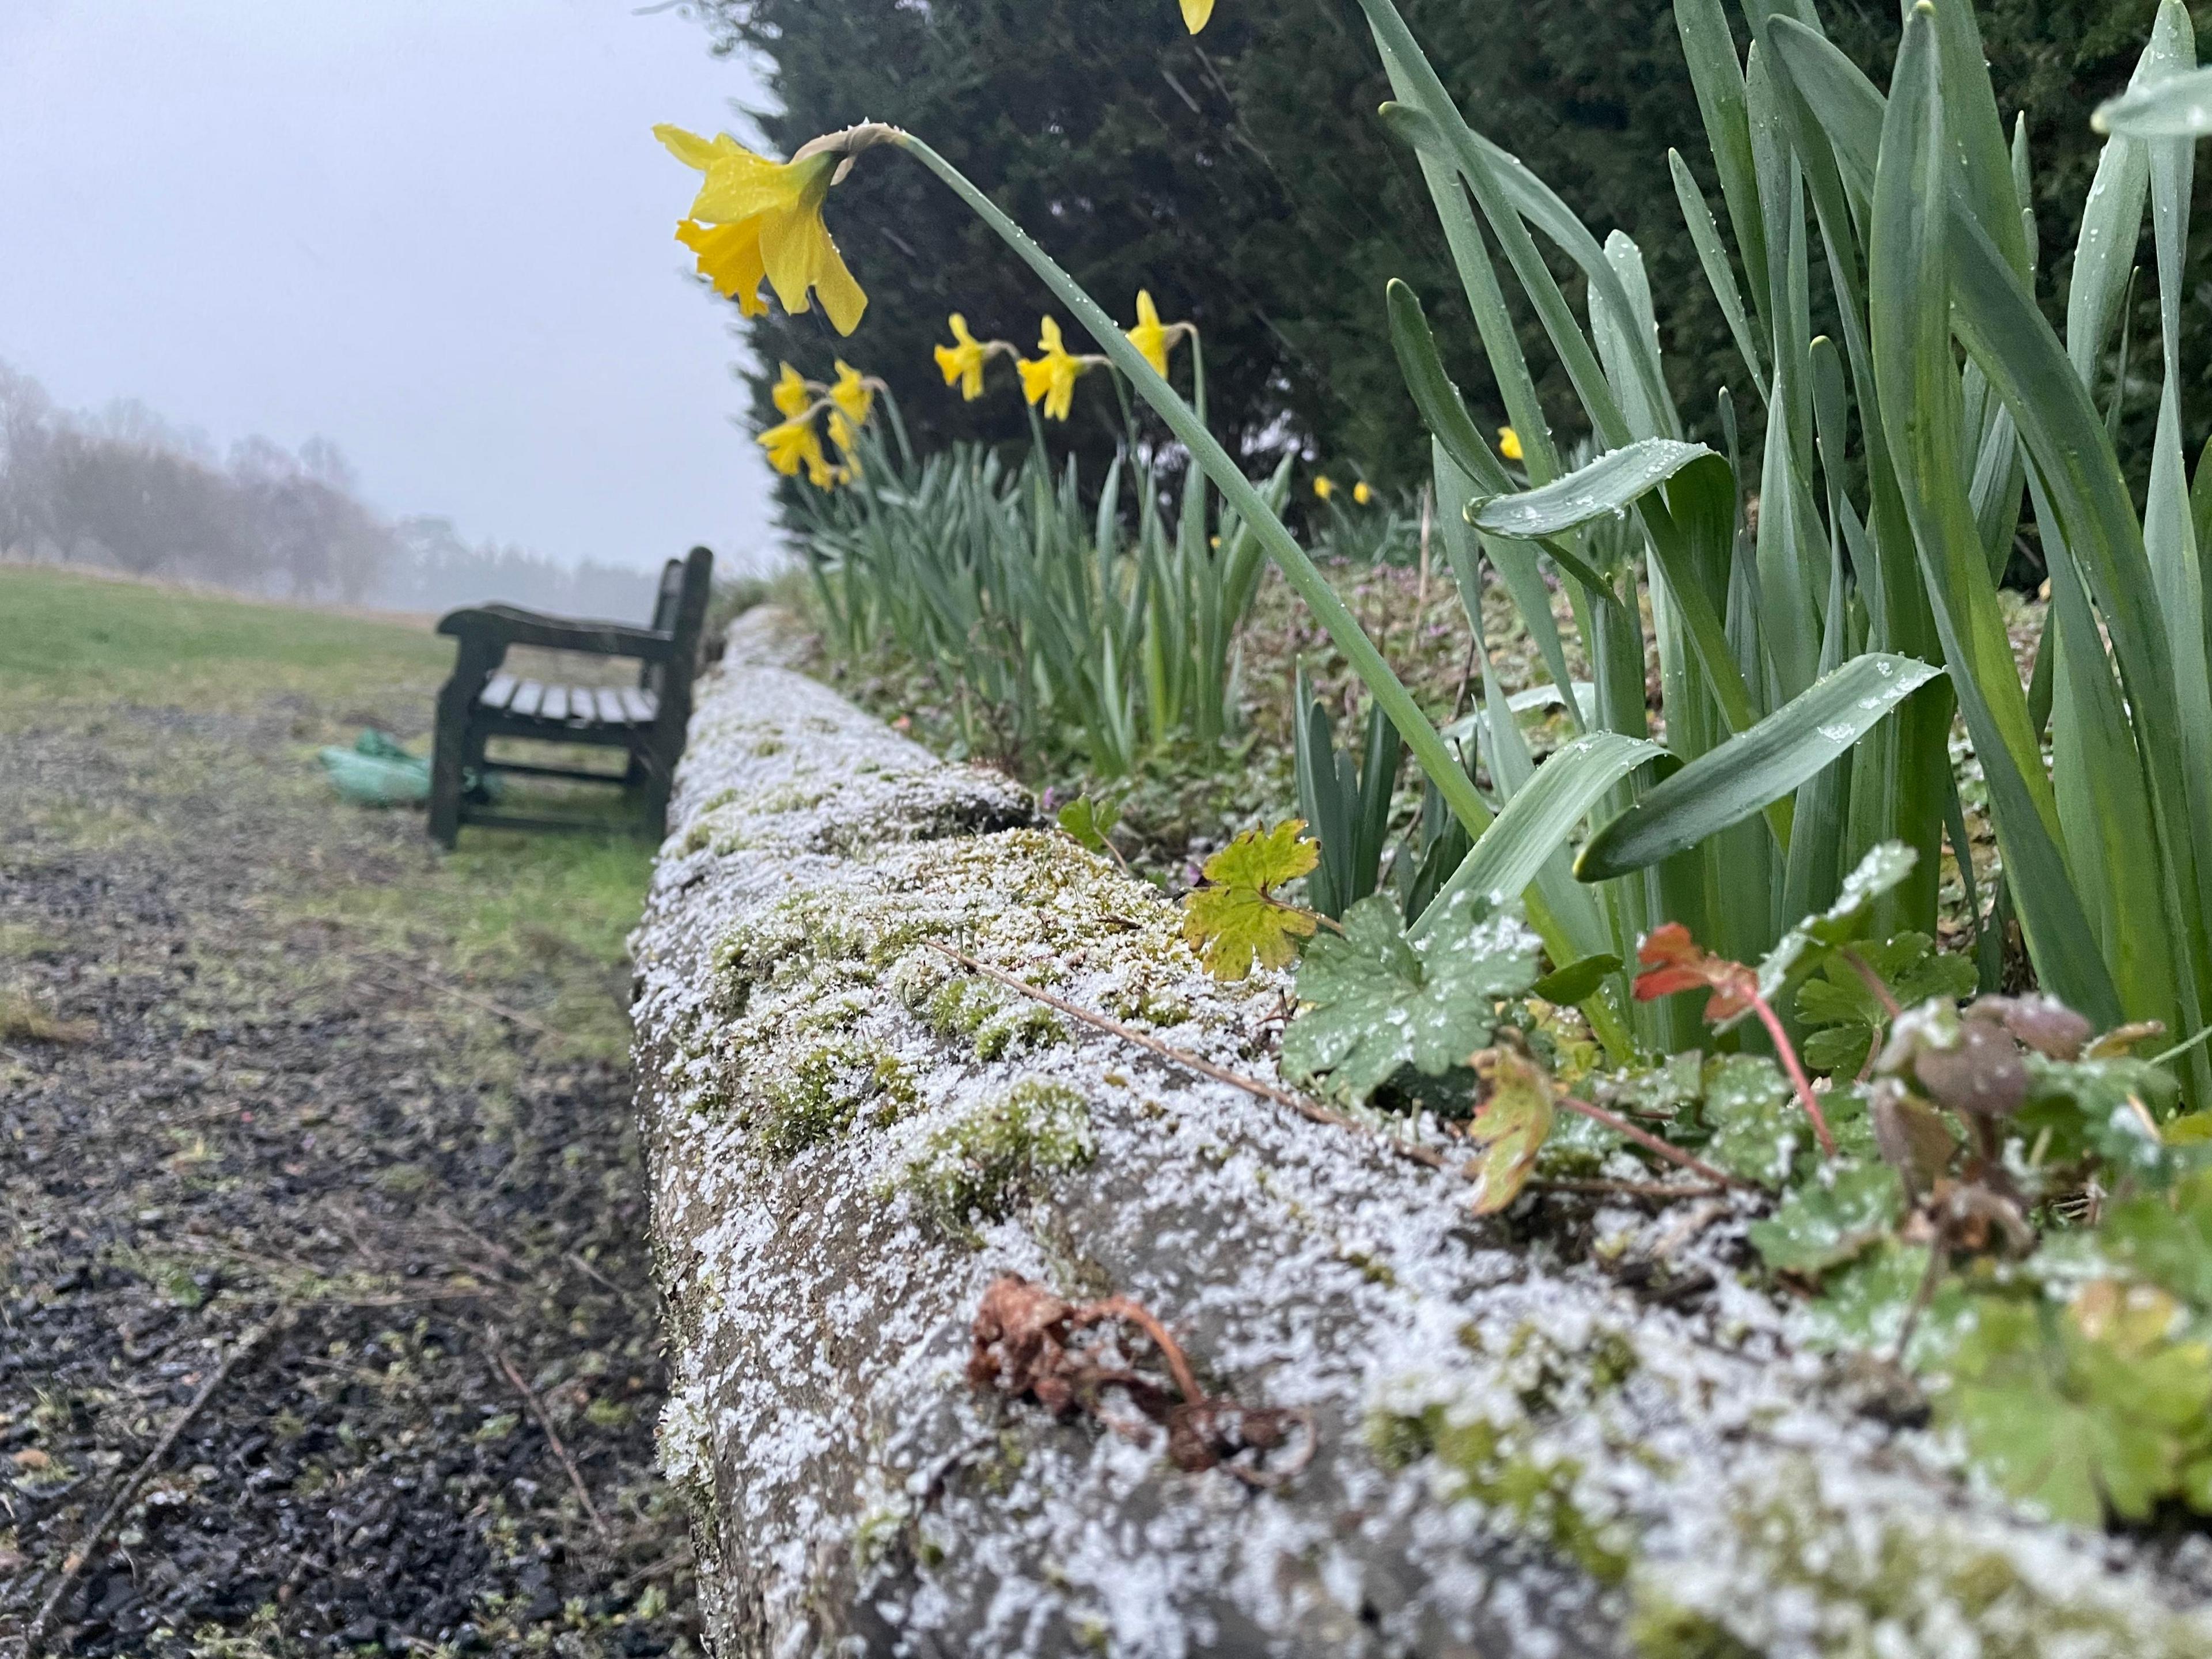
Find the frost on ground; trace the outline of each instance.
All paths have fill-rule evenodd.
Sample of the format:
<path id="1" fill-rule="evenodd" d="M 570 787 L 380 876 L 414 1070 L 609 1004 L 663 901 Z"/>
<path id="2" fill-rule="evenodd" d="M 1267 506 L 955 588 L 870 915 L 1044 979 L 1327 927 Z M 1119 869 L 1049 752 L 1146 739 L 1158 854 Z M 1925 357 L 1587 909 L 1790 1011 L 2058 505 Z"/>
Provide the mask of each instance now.
<path id="1" fill-rule="evenodd" d="M 2212 1652 L 2212 1552 L 2148 1549 L 2045 1524 L 1961 1482 L 1945 1446 L 1850 1409 L 1880 1393 L 1790 1346 L 1787 1312 L 1738 1279 L 1741 1208 L 1600 1209 L 1571 1249 L 1518 1216 L 1472 1219 L 1464 1184 L 1167 1063 L 967 973 L 929 945 L 943 943 L 1214 1060 L 1265 1076 L 1285 979 L 1225 988 L 1200 975 L 1161 898 L 1031 820 L 1020 793 L 991 775 L 943 765 L 778 661 L 777 619 L 757 611 L 736 624 L 724 664 L 702 683 L 673 822 L 638 936 L 640 1095 L 652 1152 L 656 1253 L 678 1361 L 661 1455 L 692 1504 L 704 1616 L 721 1653 L 1432 1655 L 2181 1659 Z M 1178 1473 L 1162 1445 L 967 1388 L 968 1322 L 992 1279 L 1013 1271 L 1075 1299 L 1126 1294 L 1166 1320 L 1212 1393 L 1314 1413 L 1319 1452 L 1287 1486 L 1257 1492 L 1224 1471 Z M 1641 1260 L 1707 1291 L 1668 1302 L 1631 1290 Z"/>

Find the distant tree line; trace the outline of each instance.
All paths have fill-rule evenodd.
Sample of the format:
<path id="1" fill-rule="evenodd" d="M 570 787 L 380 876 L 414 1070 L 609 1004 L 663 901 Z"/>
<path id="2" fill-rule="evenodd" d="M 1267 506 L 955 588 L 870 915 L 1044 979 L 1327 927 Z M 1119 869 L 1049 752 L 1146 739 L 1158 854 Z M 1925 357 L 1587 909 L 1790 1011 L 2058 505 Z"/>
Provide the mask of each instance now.
<path id="1" fill-rule="evenodd" d="M 592 561 L 565 565 L 520 547 L 487 542 L 471 544 L 463 540 L 448 518 L 419 515 L 399 518 L 392 526 L 396 554 L 386 568 L 377 601 L 393 609 L 437 612 L 494 597 L 562 614 L 641 622 L 650 616 L 657 589 L 657 574 Z"/>
<path id="2" fill-rule="evenodd" d="M 58 410 L 37 381 L 0 362 L 0 557 L 88 563 L 293 598 L 428 611 L 494 598 L 552 610 L 635 618 L 650 610 L 655 581 L 645 572 L 593 563 L 573 568 L 511 545 L 465 543 L 448 520 L 424 516 L 388 521 L 362 501 L 356 473 L 336 443 L 316 436 L 293 451 L 258 435 L 240 441 L 222 457 L 202 435 L 172 425 L 137 401 L 118 402 L 88 417 Z"/>
<path id="3" fill-rule="evenodd" d="M 755 123 L 779 151 L 865 117 L 908 126 L 926 137 L 1032 232 L 1110 309 L 1127 320 L 1136 289 L 1148 285 L 1165 316 L 1200 325 L 1213 426 L 1255 458 L 1294 447 L 1383 483 L 1413 482 L 1428 455 L 1387 337 L 1381 294 L 1392 276 L 1414 285 L 1469 396 L 1501 414 L 1419 170 L 1374 116 L 1389 91 L 1354 0 L 1222 3 L 1203 36 L 1188 38 L 1170 0 L 696 0 L 719 46 L 762 63 L 774 103 Z M 1519 155 L 1600 233 L 1625 229 L 1644 251 L 1684 416 L 1711 433 L 1719 387 L 1748 390 L 1682 225 L 1666 155 L 1678 147 L 1718 204 L 1705 136 L 1667 0 L 1400 0 L 1409 21 L 1477 126 Z M 891 383 L 910 428 L 932 446 L 957 437 L 1021 441 L 1028 429 L 1009 380 L 974 405 L 942 386 L 928 355 L 949 312 L 1030 350 L 1048 296 L 1012 256 L 920 167 L 869 155 L 833 199 L 829 217 L 872 303 L 855 337 L 839 342 L 817 314 L 749 323 L 757 418 L 773 422 L 767 387 L 782 358 L 819 378 L 837 353 Z M 2087 113 L 2124 83 L 2149 33 L 2154 0 L 1977 0 L 1993 76 L 2006 114 L 2027 110 L 2048 300 L 2063 297 L 2097 146 Z M 1830 34 L 1885 85 L 1899 33 L 1897 0 L 1820 0 Z M 1066 437 L 1103 457 L 1120 432 L 1114 399 L 1086 386 Z M 1548 401 L 1564 422 L 1574 405 L 1533 316 L 1523 336 Z M 2194 363 L 2206 361 L 2212 312 L 2191 312 Z M 2212 278 L 2212 241 L 2198 238 L 2191 269 Z"/>

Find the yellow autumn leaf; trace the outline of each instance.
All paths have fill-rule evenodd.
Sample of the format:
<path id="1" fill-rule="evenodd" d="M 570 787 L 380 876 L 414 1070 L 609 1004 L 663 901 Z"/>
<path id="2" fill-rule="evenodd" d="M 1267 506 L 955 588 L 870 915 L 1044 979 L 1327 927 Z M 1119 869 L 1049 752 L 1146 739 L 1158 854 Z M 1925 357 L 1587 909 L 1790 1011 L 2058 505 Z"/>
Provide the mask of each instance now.
<path id="1" fill-rule="evenodd" d="M 1293 817 L 1267 831 L 1246 830 L 1207 861 L 1203 871 L 1208 884 L 1193 890 L 1183 898 L 1185 938 L 1199 953 L 1207 971 L 1221 980 L 1242 980 L 1256 966 L 1264 969 L 1283 968 L 1297 957 L 1296 939 L 1312 935 L 1317 924 L 1312 914 L 1274 898 L 1273 889 L 1312 870 L 1318 861 L 1319 844 L 1302 836 L 1305 821 Z"/>

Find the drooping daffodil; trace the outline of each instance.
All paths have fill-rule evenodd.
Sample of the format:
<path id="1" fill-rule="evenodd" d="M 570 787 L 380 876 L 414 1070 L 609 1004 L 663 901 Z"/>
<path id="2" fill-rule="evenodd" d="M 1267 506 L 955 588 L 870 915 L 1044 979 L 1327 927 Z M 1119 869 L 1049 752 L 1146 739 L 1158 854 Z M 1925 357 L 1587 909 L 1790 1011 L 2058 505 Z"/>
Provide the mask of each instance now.
<path id="1" fill-rule="evenodd" d="M 805 313 L 816 295 L 840 334 L 851 334 L 866 306 L 866 297 L 848 270 L 822 218 L 822 206 L 848 153 L 830 146 L 778 163 L 752 153 L 725 132 L 709 140 L 671 125 L 655 126 L 654 134 L 679 160 L 705 174 L 704 183 L 676 237 L 696 253 L 698 268 L 724 295 L 737 299 L 744 315 L 761 315 L 767 308 L 757 290 L 764 279 L 788 313 Z"/>
<path id="2" fill-rule="evenodd" d="M 848 418 L 843 408 L 832 408 L 829 415 L 827 423 L 830 438 L 840 454 L 843 464 L 839 469 L 839 483 L 845 483 L 861 475 L 862 468 L 857 451 L 857 433 L 854 422 Z"/>
<path id="3" fill-rule="evenodd" d="M 1326 475 L 1319 475 L 1315 479 L 1312 485 L 1313 493 L 1316 498 L 1325 502 L 1330 500 L 1335 490 L 1334 483 Z"/>
<path id="4" fill-rule="evenodd" d="M 874 388 L 867 379 L 841 358 L 836 361 L 836 379 L 828 393 L 830 399 L 854 427 L 866 423 L 872 410 Z M 836 423 L 833 417 L 833 438 Z"/>
<path id="5" fill-rule="evenodd" d="M 1352 492 L 1354 502 L 1363 507 L 1372 502 L 1374 491 L 1364 479 L 1355 483 Z"/>
<path id="6" fill-rule="evenodd" d="M 806 413 L 813 403 L 813 388 L 788 362 L 781 363 L 779 378 L 771 389 L 771 398 L 777 410 L 789 420 L 794 420 Z"/>
<path id="7" fill-rule="evenodd" d="M 757 441 L 765 450 L 770 465 L 781 476 L 796 476 L 804 465 L 811 481 L 817 488 L 828 488 L 836 476 L 824 453 L 812 421 L 806 418 L 787 420 L 761 433 Z"/>
<path id="8" fill-rule="evenodd" d="M 1182 15 L 1188 33 L 1194 35 L 1203 29 L 1210 19 L 1214 7 L 1215 0 L 1180 0 Z"/>
<path id="9" fill-rule="evenodd" d="M 1185 333 L 1192 331 L 1190 324 L 1163 324 L 1149 289 L 1140 289 L 1137 298 L 1138 323 L 1126 332 L 1133 344 L 1163 379 L 1168 375 L 1170 351 Z"/>
<path id="10" fill-rule="evenodd" d="M 1498 447 L 1501 456 L 1508 461 L 1519 462 L 1524 459 L 1522 445 L 1516 431 L 1510 425 L 1498 428 Z"/>
<path id="11" fill-rule="evenodd" d="M 1048 316 L 1042 319 L 1039 344 L 1040 358 L 1017 360 L 1025 398 L 1030 404 L 1043 401 L 1043 413 L 1050 418 L 1066 421 L 1070 411 L 1075 382 L 1093 361 L 1072 355 L 1066 350 L 1057 319 Z"/>
<path id="12" fill-rule="evenodd" d="M 990 347 L 973 337 L 963 313 L 951 313 L 948 322 L 955 343 L 937 345 L 933 351 L 947 387 L 958 383 L 963 400 L 972 401 L 982 395 L 983 371 Z"/>

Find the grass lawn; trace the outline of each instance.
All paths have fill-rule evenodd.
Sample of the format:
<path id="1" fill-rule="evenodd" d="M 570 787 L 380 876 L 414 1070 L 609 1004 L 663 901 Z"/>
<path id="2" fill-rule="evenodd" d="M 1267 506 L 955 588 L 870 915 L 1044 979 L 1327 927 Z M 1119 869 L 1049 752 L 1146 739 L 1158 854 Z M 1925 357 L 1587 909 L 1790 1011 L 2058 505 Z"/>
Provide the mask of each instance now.
<path id="1" fill-rule="evenodd" d="M 627 933 L 637 918 L 655 848 L 641 835 L 466 830 L 451 854 L 428 842 L 420 811 L 353 806 L 329 787 L 316 755 L 374 725 L 422 749 L 453 647 L 425 620 L 331 613 L 23 567 L 0 567 L 0 1412 L 22 1502 L 0 1511 L 0 1649 L 50 1595 L 59 1598 L 46 1651 L 147 1659 L 364 1651 L 696 1655 L 683 1507 L 652 1465 L 664 1377 L 629 1064 Z M 220 1355 L 236 1365 L 147 1489 L 163 1494 L 101 1540 L 94 1521 Z"/>
<path id="2" fill-rule="evenodd" d="M 432 849 L 412 809 L 376 812 L 341 802 L 314 759 L 319 747 L 349 744 L 365 726 L 381 726 L 426 753 L 433 701 L 453 650 L 425 621 L 326 611 L 34 568 L 0 567 L 0 728 L 74 738 L 126 769 L 125 796 L 62 776 L 20 805 L 33 835 L 77 846 L 114 847 L 161 840 L 217 771 L 239 795 L 226 815 L 238 835 L 264 839 L 269 860 L 305 867 L 260 896 L 272 931 L 301 919 L 345 925 L 369 945 L 437 956 L 442 969 L 469 981 L 499 981 L 518 1003 L 592 1052 L 617 1058 L 627 1048 L 623 939 L 636 920 L 654 848 L 633 833 L 541 835 L 470 828 L 450 855 Z M 514 795 L 536 813 L 617 815 L 614 793 L 516 782 Z M 551 658 L 524 667 L 584 683 L 605 676 L 617 664 Z M 367 835 L 375 856 L 349 860 L 337 844 Z M 214 722 L 253 732 L 245 748 L 215 736 Z"/>

